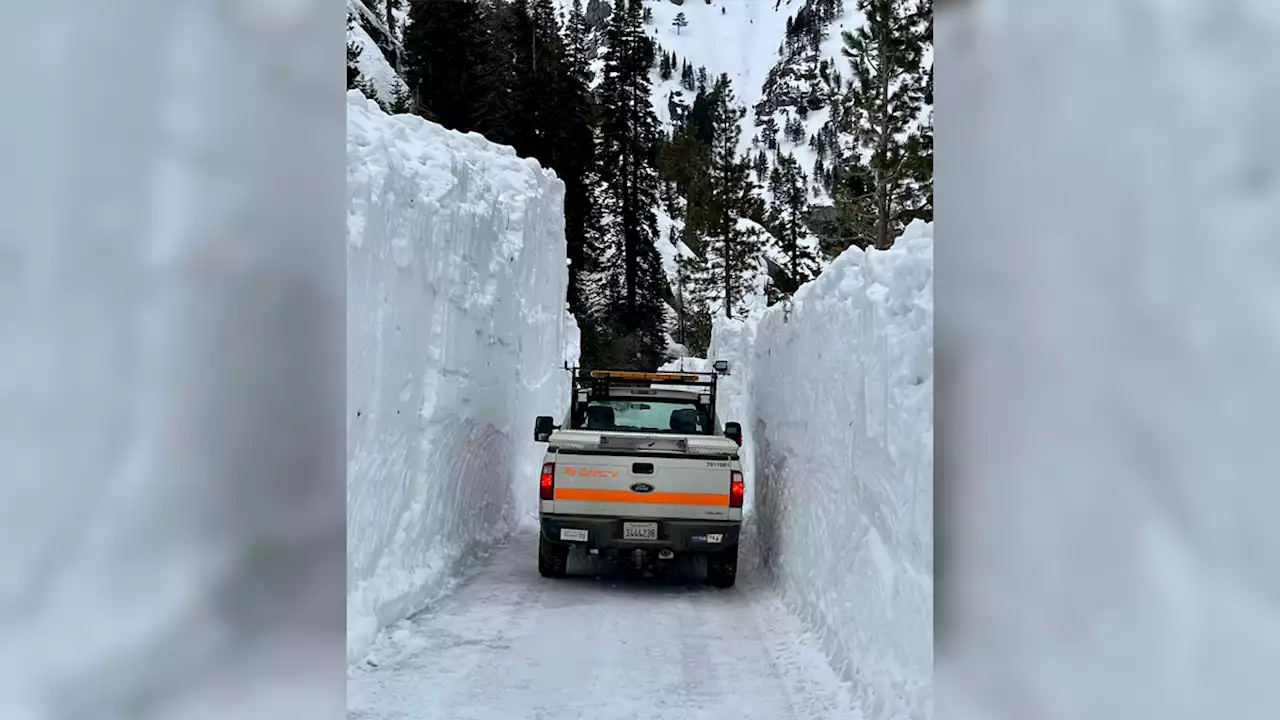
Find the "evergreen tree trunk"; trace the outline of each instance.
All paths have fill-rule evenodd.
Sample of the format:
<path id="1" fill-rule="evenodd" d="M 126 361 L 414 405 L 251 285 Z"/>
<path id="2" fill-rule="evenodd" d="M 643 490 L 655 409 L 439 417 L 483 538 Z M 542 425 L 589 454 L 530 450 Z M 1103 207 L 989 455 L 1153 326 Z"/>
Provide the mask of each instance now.
<path id="1" fill-rule="evenodd" d="M 400 54 L 397 49 L 396 40 L 397 39 L 395 18 L 393 12 L 395 4 L 395 0 L 385 0 L 385 17 L 386 23 L 390 37 L 388 43 L 390 53 L 390 57 L 387 58 L 393 69 L 400 73 L 401 69 Z"/>
<path id="2" fill-rule="evenodd" d="M 799 281 L 796 252 L 797 241 L 793 210 L 791 205 L 792 197 L 786 197 L 786 202 L 783 232 L 783 246 L 787 256 L 787 264 L 786 268 L 792 287 L 787 288 L 789 292 L 794 292 L 795 286 Z"/>
<path id="3" fill-rule="evenodd" d="M 888 47 L 883 36 L 878 44 L 879 54 L 879 71 L 880 117 L 880 123 L 875 152 L 875 159 L 876 247 L 881 250 L 889 248 L 889 181 L 886 175 L 888 160 L 888 144 L 890 136 L 889 92 L 890 78 Z"/>
<path id="4" fill-rule="evenodd" d="M 733 288 L 732 281 L 734 265 L 731 256 L 733 250 L 731 241 L 732 233 L 732 216 L 727 212 L 723 212 L 722 219 L 721 235 L 723 263 L 724 268 L 723 275 L 724 305 L 725 314 L 726 318 L 732 318 L 733 296 Z"/>
<path id="5" fill-rule="evenodd" d="M 680 344 L 687 347 L 687 343 L 685 333 L 685 314 L 684 291 L 684 280 L 683 273 L 678 270 L 678 297 L 677 301 L 678 307 L 678 335 Z"/>

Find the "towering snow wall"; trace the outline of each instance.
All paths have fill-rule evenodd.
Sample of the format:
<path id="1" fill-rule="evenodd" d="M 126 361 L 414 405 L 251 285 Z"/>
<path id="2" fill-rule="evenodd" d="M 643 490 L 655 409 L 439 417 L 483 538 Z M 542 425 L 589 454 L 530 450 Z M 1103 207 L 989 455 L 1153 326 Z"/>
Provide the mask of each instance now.
<path id="1" fill-rule="evenodd" d="M 348 94 L 348 448 L 348 661 L 360 658 L 379 629 L 415 611 L 439 594 L 470 558 L 501 540 L 520 518 L 535 507 L 537 466 L 543 450 L 531 440 L 534 416 L 564 412 L 569 393 L 563 361 L 577 361 L 578 328 L 565 309 L 567 273 L 563 215 L 564 184 L 550 172 L 475 134 L 458 134 L 413 116 L 388 116 L 355 90 Z"/>
<path id="2" fill-rule="evenodd" d="M 932 717 L 933 483 L 933 340 L 932 225 L 915 222 L 888 252 L 849 249 L 817 278 L 799 290 L 790 304 L 778 304 L 749 321 L 716 320 L 710 357 L 730 360 L 733 379 L 725 382 L 724 420 L 740 419 L 747 437 L 742 458 L 752 466 L 748 550 L 777 580 L 789 603 L 818 630 L 835 665 L 852 683 L 868 720 Z"/>

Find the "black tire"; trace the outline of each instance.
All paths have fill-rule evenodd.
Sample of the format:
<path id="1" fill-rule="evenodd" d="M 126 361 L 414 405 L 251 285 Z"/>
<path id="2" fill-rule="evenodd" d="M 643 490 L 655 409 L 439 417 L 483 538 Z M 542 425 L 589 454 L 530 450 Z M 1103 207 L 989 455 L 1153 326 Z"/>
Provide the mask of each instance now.
<path id="1" fill-rule="evenodd" d="M 708 553 L 707 558 L 707 582 L 716 588 L 728 588 L 735 585 L 738 554 L 738 549 L 736 546 L 732 548 Z"/>
<path id="2" fill-rule="evenodd" d="M 540 536 L 539 545 L 538 570 L 541 576 L 551 578 L 561 578 L 565 577 L 570 546 L 549 542 Z"/>

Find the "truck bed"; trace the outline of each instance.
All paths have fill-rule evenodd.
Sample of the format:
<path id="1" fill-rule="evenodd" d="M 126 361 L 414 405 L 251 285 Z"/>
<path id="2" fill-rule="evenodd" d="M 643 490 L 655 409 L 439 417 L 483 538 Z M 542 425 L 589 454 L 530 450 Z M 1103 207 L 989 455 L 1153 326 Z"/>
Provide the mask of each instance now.
<path id="1" fill-rule="evenodd" d="M 731 463 L 739 449 L 733 441 L 717 436 L 675 436 L 668 434 L 629 433 L 576 430 L 561 431 L 552 434 L 548 456 L 554 463 L 554 498 L 542 501 L 542 513 L 625 518 L 654 518 L 720 520 L 741 520 L 741 509 L 730 507 Z"/>

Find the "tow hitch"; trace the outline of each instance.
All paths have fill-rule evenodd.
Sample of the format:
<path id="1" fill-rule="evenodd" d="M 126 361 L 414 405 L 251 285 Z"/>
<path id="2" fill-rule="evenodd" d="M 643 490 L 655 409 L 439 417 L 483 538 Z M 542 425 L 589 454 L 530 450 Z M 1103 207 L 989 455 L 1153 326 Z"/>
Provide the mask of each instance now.
<path id="1" fill-rule="evenodd" d="M 652 550 L 637 548 L 630 552 L 631 559 L 635 569 L 641 571 L 645 570 L 647 566 L 651 565 L 655 556 Z M 674 552 L 669 548 L 660 548 L 656 554 L 656 559 L 660 561 L 667 561 L 672 560 L 675 556 Z"/>

